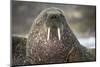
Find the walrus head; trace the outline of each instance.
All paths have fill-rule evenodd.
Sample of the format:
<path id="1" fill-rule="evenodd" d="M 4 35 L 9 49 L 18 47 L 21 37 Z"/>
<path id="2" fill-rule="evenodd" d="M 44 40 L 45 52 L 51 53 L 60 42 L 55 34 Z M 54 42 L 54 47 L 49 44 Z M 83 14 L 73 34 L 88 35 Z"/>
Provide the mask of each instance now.
<path id="1" fill-rule="evenodd" d="M 54 34 L 52 35 L 56 34 L 59 36 L 57 36 L 60 41 L 61 37 L 61 33 L 60 35 L 61 31 L 63 31 L 63 28 L 67 26 L 68 25 L 64 22 L 66 22 L 66 20 L 64 16 L 63 11 L 57 8 L 53 7 L 50 8 L 48 8 L 42 11 L 38 17 L 39 18 L 35 20 L 35 23 L 39 25 L 39 24 L 43 23 L 45 28 L 48 33 L 47 34 L 47 40 L 51 39 L 50 38 L 50 34 Z M 52 33 L 55 32 L 57 33 Z M 65 24 L 66 26 L 64 26 Z M 41 19 L 42 19 L 42 20 L 41 21 Z M 34 25 L 35 25 L 35 24 L 34 23 Z"/>

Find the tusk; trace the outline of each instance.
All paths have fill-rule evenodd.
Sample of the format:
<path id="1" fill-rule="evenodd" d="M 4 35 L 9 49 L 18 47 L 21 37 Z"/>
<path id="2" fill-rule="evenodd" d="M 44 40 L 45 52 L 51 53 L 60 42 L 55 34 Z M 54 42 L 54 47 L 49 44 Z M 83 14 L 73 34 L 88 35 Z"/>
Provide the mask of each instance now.
<path id="1" fill-rule="evenodd" d="M 61 39 L 60 32 L 60 28 L 58 28 L 58 35 L 59 41 Z"/>
<path id="2" fill-rule="evenodd" d="M 50 32 L 50 26 L 48 29 L 47 40 L 49 40 Z"/>

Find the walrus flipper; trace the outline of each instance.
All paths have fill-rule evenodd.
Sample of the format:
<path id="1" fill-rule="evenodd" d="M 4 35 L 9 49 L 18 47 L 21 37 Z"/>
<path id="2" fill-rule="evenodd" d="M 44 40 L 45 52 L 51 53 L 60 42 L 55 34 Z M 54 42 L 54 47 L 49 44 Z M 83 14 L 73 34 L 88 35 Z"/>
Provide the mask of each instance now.
<path id="1" fill-rule="evenodd" d="M 27 38 L 25 36 L 17 35 L 13 35 L 12 38 L 12 55 L 13 53 L 12 58 L 12 64 L 15 65 L 24 65 L 25 60 L 26 56 L 26 44 Z"/>

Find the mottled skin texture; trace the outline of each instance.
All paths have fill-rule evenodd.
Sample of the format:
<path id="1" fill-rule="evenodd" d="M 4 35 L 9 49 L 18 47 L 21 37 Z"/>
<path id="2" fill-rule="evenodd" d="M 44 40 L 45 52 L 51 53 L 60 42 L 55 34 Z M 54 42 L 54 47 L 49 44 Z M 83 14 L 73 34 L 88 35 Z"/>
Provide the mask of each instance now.
<path id="1" fill-rule="evenodd" d="M 67 23 L 67 19 L 66 21 L 63 11 L 60 10 L 60 9 L 52 7 L 53 8 L 48 8 L 42 11 L 33 23 L 32 27 L 28 36 L 26 47 L 27 48 L 26 51 L 26 64 L 38 64 L 59 63 L 74 62 L 87 61 L 91 61 L 95 60 L 90 53 L 88 53 L 86 48 L 80 45 L 79 41 L 77 39 L 73 33 L 70 29 Z M 60 28 L 61 32 L 60 30 L 61 39 L 60 40 L 58 39 L 57 28 Z M 50 37 L 48 41 L 47 38 L 48 30 L 46 30 L 50 27 L 51 31 L 50 29 Z"/>

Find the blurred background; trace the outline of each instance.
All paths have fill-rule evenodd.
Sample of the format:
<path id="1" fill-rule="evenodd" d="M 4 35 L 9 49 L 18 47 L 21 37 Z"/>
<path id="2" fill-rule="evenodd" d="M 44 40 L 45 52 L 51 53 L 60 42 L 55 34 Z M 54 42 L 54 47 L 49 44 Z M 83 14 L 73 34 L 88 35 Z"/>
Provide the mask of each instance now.
<path id="1" fill-rule="evenodd" d="M 96 6 L 82 5 L 65 4 L 49 3 L 33 2 L 32 0 L 32 2 L 18 1 L 12 0 L 14 1 L 12 1 L 12 5 L 11 10 L 12 8 L 11 21 L 12 21 L 11 24 L 12 34 L 23 35 L 27 36 L 28 33 L 31 27 L 34 20 L 40 12 L 46 8 L 52 7 L 56 7 L 62 9 L 64 12 L 64 14 L 66 17 L 67 22 L 73 32 L 74 33 L 81 44 L 88 48 L 97 48 L 95 47 L 96 43 Z"/>

